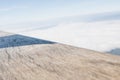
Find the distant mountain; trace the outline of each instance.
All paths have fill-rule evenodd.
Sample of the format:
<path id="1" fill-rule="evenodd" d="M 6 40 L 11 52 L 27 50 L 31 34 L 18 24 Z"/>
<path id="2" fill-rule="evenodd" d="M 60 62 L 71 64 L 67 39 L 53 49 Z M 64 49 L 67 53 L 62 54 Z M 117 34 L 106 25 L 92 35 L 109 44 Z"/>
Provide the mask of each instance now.
<path id="1" fill-rule="evenodd" d="M 0 32 L 0 80 L 120 80 L 120 56 L 117 56 L 105 53 L 102 53 L 94 51 L 81 48 L 79 48 L 63 44 L 61 44 L 54 42 L 43 40 L 25 36 L 21 35 L 8 33 L 4 32 Z"/>
<path id="2" fill-rule="evenodd" d="M 117 55 L 120 55 L 120 48 L 117 48 L 113 49 L 107 52 L 109 53 Z"/>

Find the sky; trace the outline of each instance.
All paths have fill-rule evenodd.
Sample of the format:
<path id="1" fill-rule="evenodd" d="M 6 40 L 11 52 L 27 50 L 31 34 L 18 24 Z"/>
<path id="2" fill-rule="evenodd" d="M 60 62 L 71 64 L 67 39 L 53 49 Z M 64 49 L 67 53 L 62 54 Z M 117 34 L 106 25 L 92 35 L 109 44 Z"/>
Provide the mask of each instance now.
<path id="1" fill-rule="evenodd" d="M 0 30 L 4 31 L 17 33 L 29 36 L 45 39 L 59 42 L 76 46 L 90 49 L 100 51 L 107 51 L 116 48 L 120 48 L 120 35 L 119 37 L 120 31 L 120 0 L 0 0 Z"/>
<path id="2" fill-rule="evenodd" d="M 61 18 L 69 16 L 73 16 L 89 14 L 103 13 L 108 12 L 118 12 L 120 9 L 120 4 L 119 6 L 120 0 L 0 0 L 0 19 L 1 25 L 8 24 L 20 23 L 25 22 L 42 21 L 49 20 L 57 18 Z"/>

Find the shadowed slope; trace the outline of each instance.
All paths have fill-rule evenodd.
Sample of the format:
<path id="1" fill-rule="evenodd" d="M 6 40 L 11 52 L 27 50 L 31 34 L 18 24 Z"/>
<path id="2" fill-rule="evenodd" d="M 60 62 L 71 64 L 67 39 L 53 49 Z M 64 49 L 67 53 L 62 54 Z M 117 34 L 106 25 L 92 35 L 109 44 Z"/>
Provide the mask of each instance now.
<path id="1" fill-rule="evenodd" d="M 0 37 L 0 48 L 13 47 L 24 46 L 28 45 L 41 44 L 54 44 L 55 42 L 48 41 L 40 39 L 38 39 L 34 38 L 21 35 L 10 35 L 8 36 L 4 36 Z"/>

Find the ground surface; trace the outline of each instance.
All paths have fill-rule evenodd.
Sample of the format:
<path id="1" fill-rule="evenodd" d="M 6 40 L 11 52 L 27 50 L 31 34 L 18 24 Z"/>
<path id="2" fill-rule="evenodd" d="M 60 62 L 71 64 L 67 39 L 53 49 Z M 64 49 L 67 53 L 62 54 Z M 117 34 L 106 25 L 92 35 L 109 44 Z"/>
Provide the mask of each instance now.
<path id="1" fill-rule="evenodd" d="M 120 57 L 118 56 L 108 54 L 80 48 L 70 46 L 42 40 L 28 37 L 24 36 L 18 35 L 2 32 L 0 32 L 0 80 L 120 80 Z"/>

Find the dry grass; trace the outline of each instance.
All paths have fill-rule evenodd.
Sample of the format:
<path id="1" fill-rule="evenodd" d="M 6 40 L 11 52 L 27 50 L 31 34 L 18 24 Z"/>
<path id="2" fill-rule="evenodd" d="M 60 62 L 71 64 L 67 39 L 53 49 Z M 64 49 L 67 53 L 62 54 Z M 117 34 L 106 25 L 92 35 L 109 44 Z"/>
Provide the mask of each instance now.
<path id="1" fill-rule="evenodd" d="M 102 53 L 97 52 L 85 49 L 73 47 L 71 46 L 60 44 L 43 44 L 39 45 L 33 45 L 17 47 L 5 48 L 1 48 L 0 51 L 0 80 L 120 80 L 120 57 L 108 54 Z"/>

